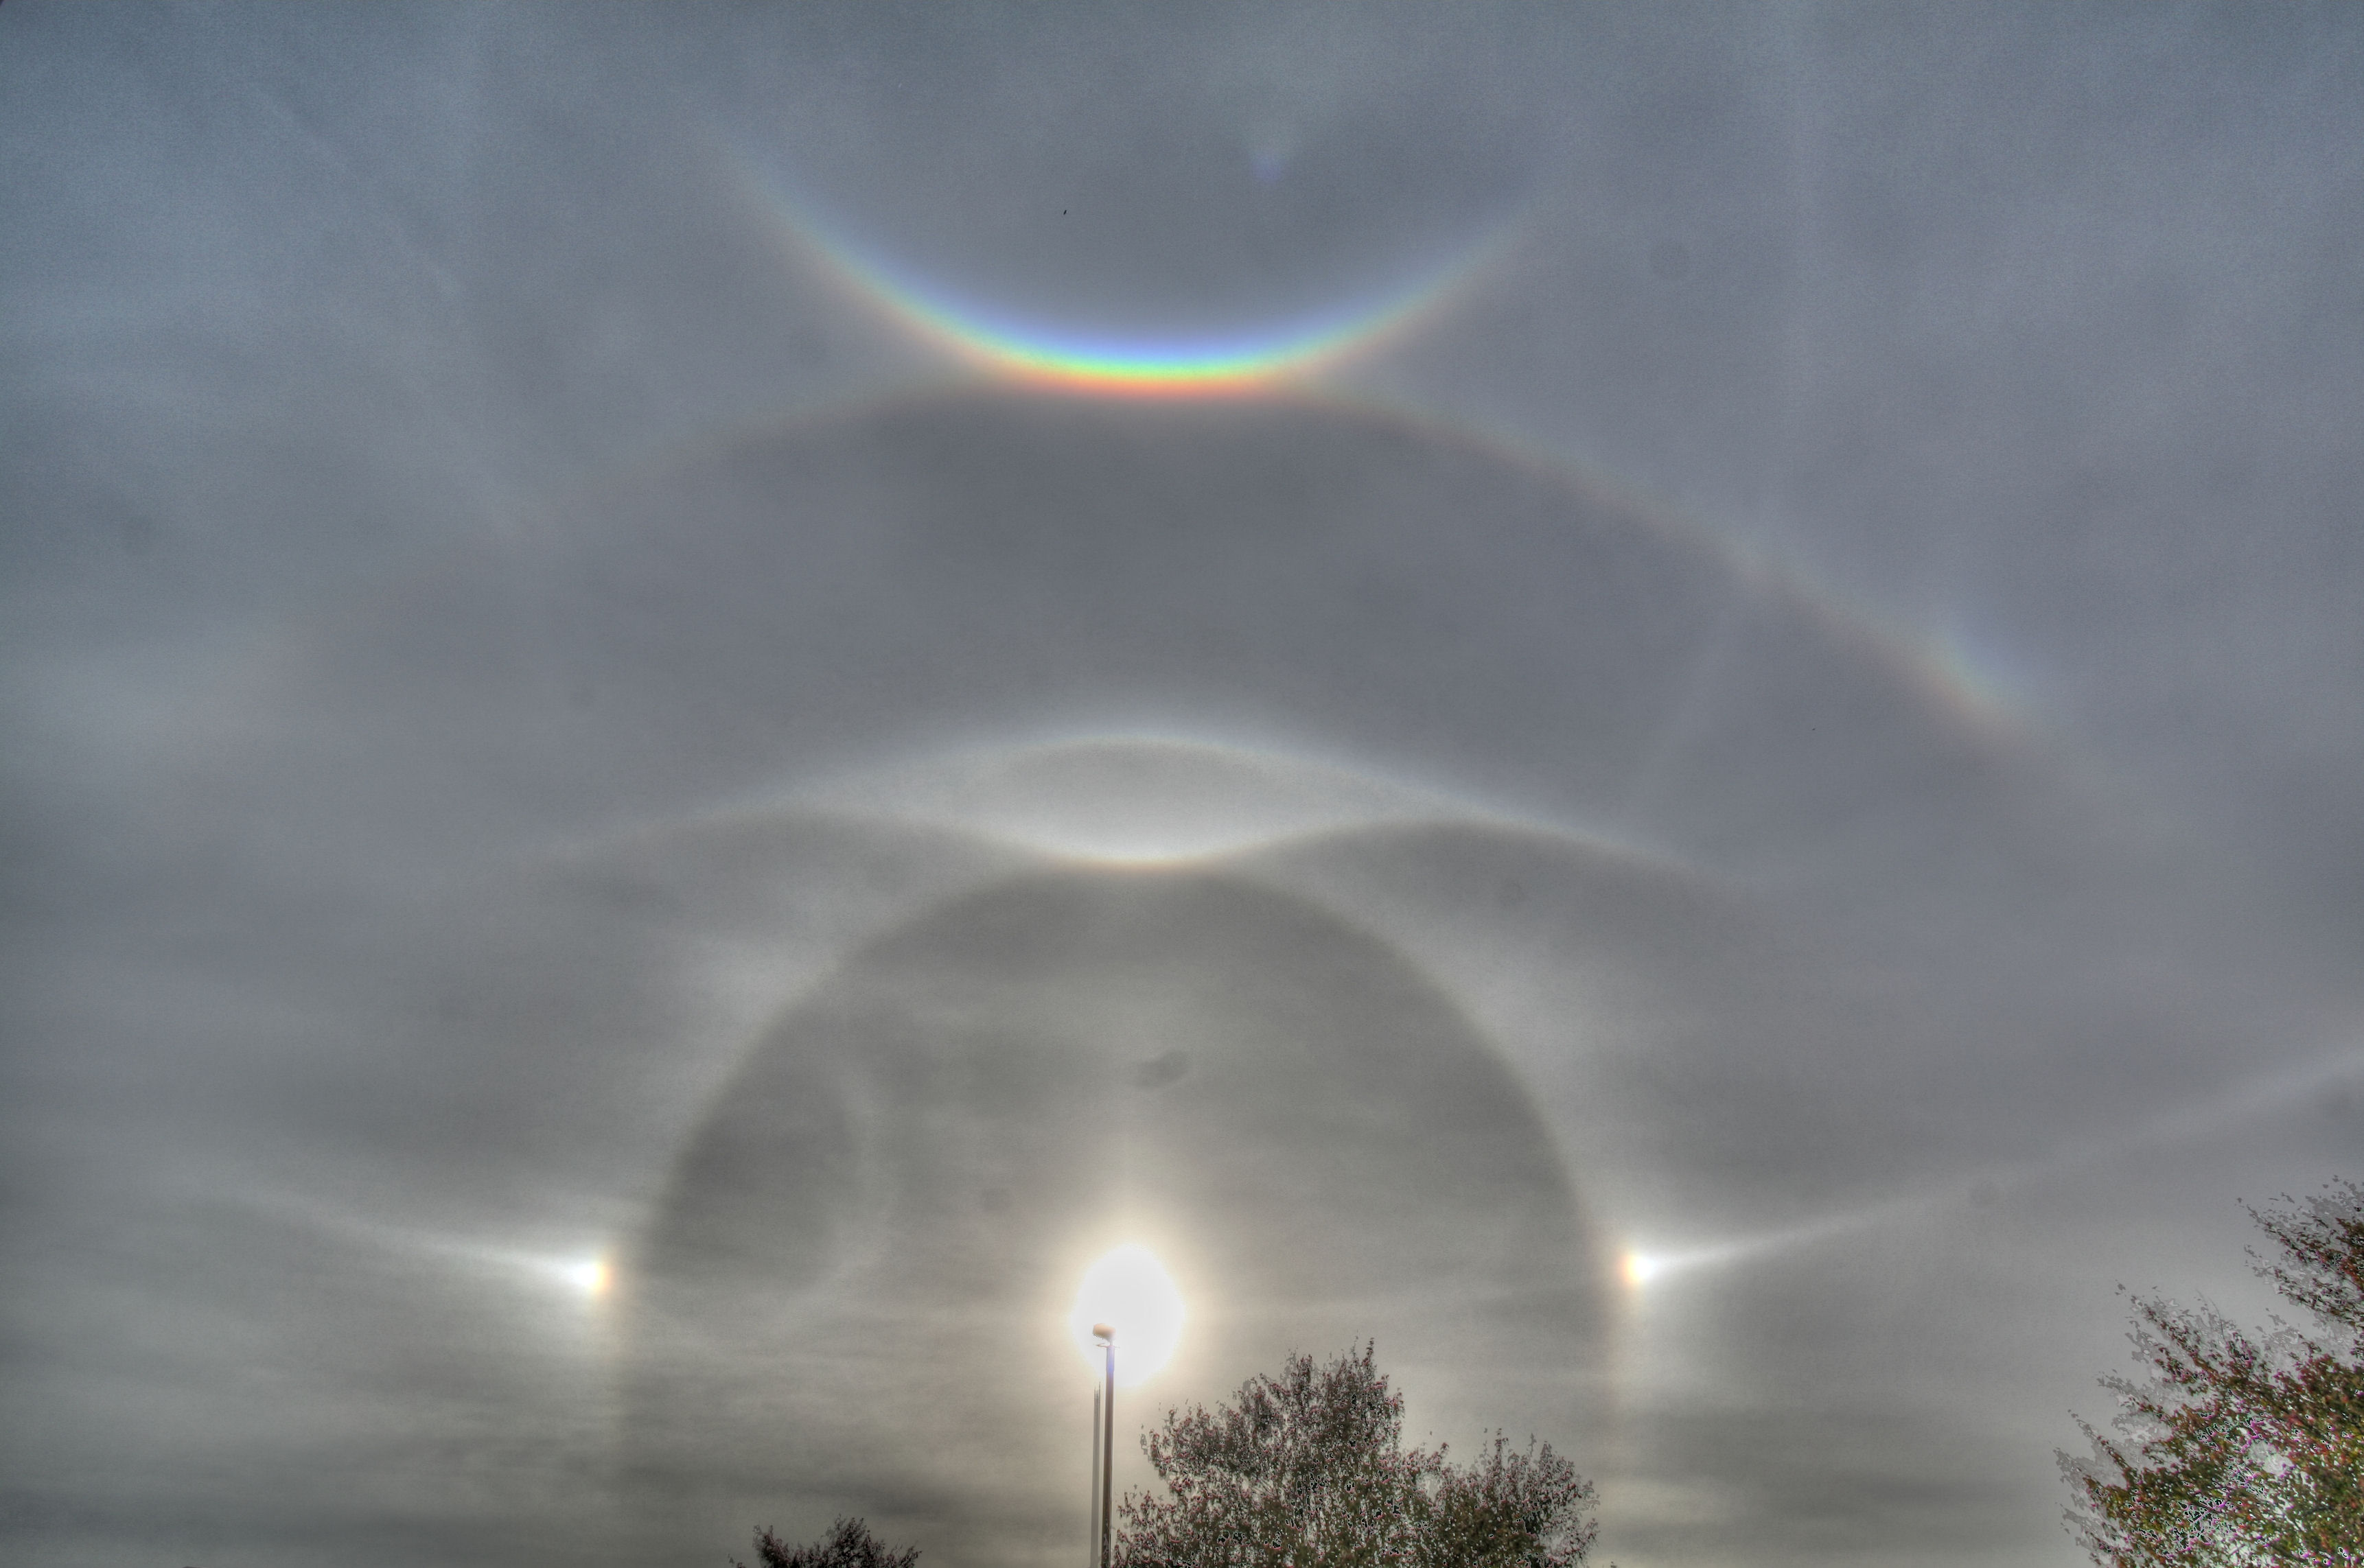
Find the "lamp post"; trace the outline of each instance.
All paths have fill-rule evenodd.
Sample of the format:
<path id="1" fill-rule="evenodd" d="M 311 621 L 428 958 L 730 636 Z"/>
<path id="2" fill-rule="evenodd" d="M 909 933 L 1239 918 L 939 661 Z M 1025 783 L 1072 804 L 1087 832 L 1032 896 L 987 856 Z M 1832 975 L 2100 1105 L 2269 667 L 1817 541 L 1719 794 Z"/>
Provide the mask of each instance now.
<path id="1" fill-rule="evenodd" d="M 1104 1351 L 1105 1362 L 1104 1395 L 1098 1402 L 1102 1417 L 1098 1469 L 1099 1473 L 1098 1568 L 1111 1568 L 1113 1418 L 1114 1376 L 1113 1344 L 1115 1330 L 1112 1325 L 1102 1323 L 1093 1325 L 1092 1335 Z"/>

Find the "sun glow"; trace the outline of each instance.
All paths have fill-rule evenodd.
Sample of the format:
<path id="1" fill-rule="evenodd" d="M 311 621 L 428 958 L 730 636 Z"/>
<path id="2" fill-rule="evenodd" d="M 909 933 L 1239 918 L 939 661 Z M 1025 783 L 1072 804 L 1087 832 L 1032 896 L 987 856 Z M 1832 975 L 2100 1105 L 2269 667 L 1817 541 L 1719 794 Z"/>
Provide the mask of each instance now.
<path id="1" fill-rule="evenodd" d="M 1127 1387 L 1143 1382 L 1161 1369 L 1171 1357 L 1178 1342 L 1185 1316 L 1184 1303 L 1171 1276 L 1145 1247 L 1128 1243 L 1103 1256 L 1086 1272 L 1068 1320 L 1078 1349 L 1096 1371 L 1101 1367 L 1103 1352 L 1094 1336 L 1095 1325 L 1107 1324 L 1115 1328 L 1116 1381 Z"/>
<path id="2" fill-rule="evenodd" d="M 563 1261 L 550 1265 L 550 1272 L 562 1282 L 572 1286 L 589 1298 L 597 1299 L 606 1296 L 612 1285 L 612 1270 L 608 1261 L 603 1254 Z"/>
<path id="3" fill-rule="evenodd" d="M 1645 1285 L 1662 1271 L 1663 1265 L 1659 1260 L 1636 1250 L 1629 1250 L 1624 1253 L 1622 1262 L 1622 1273 L 1628 1285 L 1636 1288 Z"/>

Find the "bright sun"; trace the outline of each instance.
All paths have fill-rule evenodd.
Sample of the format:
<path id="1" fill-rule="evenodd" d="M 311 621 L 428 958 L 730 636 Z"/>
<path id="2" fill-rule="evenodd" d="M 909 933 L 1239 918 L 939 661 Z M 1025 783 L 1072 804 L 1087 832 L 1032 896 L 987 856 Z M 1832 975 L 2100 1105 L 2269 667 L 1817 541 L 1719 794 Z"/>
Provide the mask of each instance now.
<path id="1" fill-rule="evenodd" d="M 1116 1373 L 1119 1384 L 1129 1386 L 1147 1379 L 1165 1364 L 1177 1344 L 1185 1315 L 1184 1304 L 1171 1277 L 1146 1247 L 1129 1243 L 1103 1256 L 1086 1272 L 1070 1316 L 1070 1327 L 1080 1350 L 1096 1371 L 1102 1365 L 1102 1353 L 1093 1338 L 1093 1325 L 1104 1323 L 1116 1328 Z"/>
<path id="2" fill-rule="evenodd" d="M 605 1256 L 597 1254 L 587 1257 L 563 1261 L 554 1265 L 552 1272 L 586 1296 L 596 1299 L 605 1296 L 612 1284 L 612 1267 Z"/>

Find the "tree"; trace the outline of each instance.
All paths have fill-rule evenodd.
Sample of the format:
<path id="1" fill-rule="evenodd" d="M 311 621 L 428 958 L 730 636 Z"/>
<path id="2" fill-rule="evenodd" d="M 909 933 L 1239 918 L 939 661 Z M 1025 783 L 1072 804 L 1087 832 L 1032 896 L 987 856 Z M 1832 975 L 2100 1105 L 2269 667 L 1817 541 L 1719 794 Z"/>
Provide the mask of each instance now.
<path id="1" fill-rule="evenodd" d="M 2159 1298 L 2135 1297 L 2135 1350 L 2152 1374 L 2147 1380 L 2104 1379 L 2120 1401 L 2115 1440 L 2080 1422 L 2095 1449 L 2091 1459 L 2058 1456 L 2072 1492 L 2071 1528 L 2096 1562 L 2110 1568 L 2244 1568 L 2256 1563 L 2349 1568 L 2364 1565 L 2364 1188 L 2343 1180 L 2303 1204 L 2249 1213 L 2279 1247 L 2279 1260 L 2255 1262 L 2255 1272 L 2319 1319 L 2329 1338 L 2319 1340 L 2278 1319 L 2264 1334 L 2247 1333 L 2207 1305 L 2191 1311 Z"/>
<path id="2" fill-rule="evenodd" d="M 916 1547 L 892 1551 L 872 1537 L 864 1519 L 839 1518 L 822 1540 L 791 1549 L 766 1527 L 753 1539 L 761 1568 L 911 1568 L 920 1553 Z M 731 1568 L 747 1568 L 734 1559 Z"/>
<path id="3" fill-rule="evenodd" d="M 1405 1450 L 1400 1442 L 1401 1396 L 1390 1391 L 1368 1344 L 1317 1368 L 1310 1355 L 1291 1356 L 1279 1377 L 1257 1375 L 1243 1385 L 1232 1406 L 1170 1410 L 1143 1446 L 1167 1495 L 1127 1494 L 1115 1553 L 1119 1568 L 1573 1568 L 1583 1562 L 1597 1528 L 1586 1511 L 1595 1492 L 1547 1443 L 1514 1451 L 1499 1432 L 1479 1462 L 1464 1468 L 1450 1463 L 1445 1448 Z"/>

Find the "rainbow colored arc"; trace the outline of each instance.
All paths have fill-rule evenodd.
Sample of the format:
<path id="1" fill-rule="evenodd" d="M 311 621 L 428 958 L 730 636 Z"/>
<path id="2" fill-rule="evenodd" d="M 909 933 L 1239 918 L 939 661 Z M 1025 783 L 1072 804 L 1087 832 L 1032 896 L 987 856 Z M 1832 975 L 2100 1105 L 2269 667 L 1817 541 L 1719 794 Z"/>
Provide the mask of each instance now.
<path id="1" fill-rule="evenodd" d="M 1517 229 L 1516 214 L 1506 216 L 1422 277 L 1350 306 L 1223 335 L 1162 339 L 1089 332 L 1025 321 L 969 304 L 865 250 L 790 195 L 757 157 L 742 150 L 725 155 L 756 208 L 787 246 L 913 335 L 1006 384 L 1105 396 L 1191 398 L 1261 394 L 1315 382 L 1320 372 L 1385 344 L 1422 323 L 1501 254 Z M 1959 637 L 1923 637 L 1844 602 L 1833 589 L 1775 568 L 1718 536 L 1715 546 L 1745 575 L 1769 572 L 1799 603 L 1845 634 L 1864 637 L 1956 720 L 1975 730 L 2017 734 L 2024 718 L 2007 682 Z M 1563 459 L 1524 454 L 1499 439 L 1463 431 L 1463 435 L 1555 476 Z M 1626 497 L 1646 516 L 1659 511 L 1645 496 Z M 1414 422 L 1450 432 L 1453 426 L 1424 416 Z"/>
<path id="2" fill-rule="evenodd" d="M 1247 394 L 1297 380 L 1391 340 L 1432 312 L 1498 253 L 1507 223 L 1494 228 L 1413 281 L 1371 294 L 1350 305 L 1227 332 L 1165 337 L 1087 330 L 1030 320 L 957 298 L 951 292 L 852 240 L 742 161 L 742 167 L 784 237 L 822 265 L 834 278 L 913 335 L 998 378 L 1042 387 L 1129 396 L 1204 396 Z"/>

